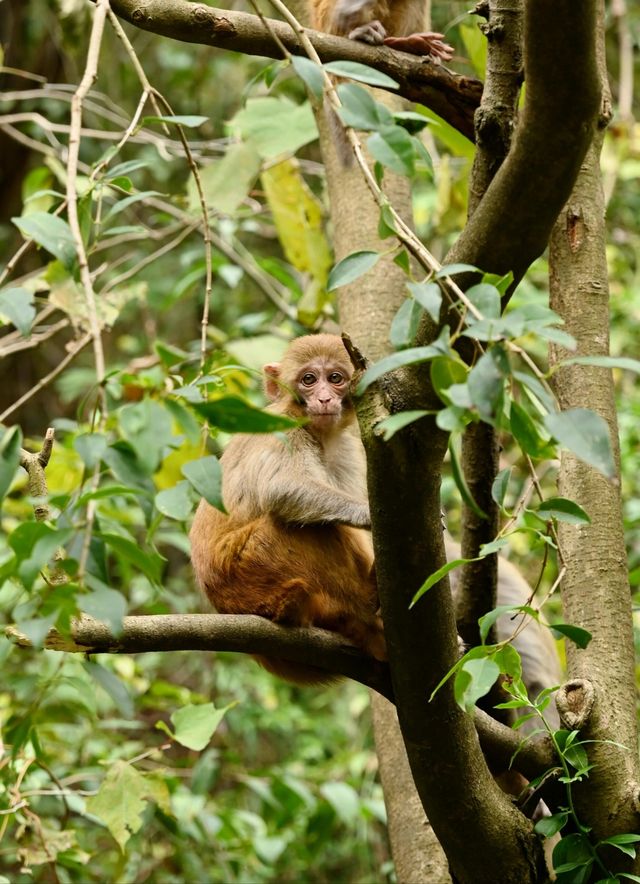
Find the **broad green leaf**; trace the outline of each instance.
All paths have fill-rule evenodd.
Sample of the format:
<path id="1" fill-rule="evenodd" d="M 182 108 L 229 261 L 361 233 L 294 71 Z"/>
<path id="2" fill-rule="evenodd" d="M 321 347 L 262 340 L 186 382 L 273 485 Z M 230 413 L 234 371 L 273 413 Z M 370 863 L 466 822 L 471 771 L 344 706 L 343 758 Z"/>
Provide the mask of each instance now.
<path id="1" fill-rule="evenodd" d="M 291 56 L 291 63 L 297 75 L 302 79 L 316 99 L 321 99 L 323 94 L 324 86 L 324 79 L 320 65 L 305 56 Z"/>
<path id="2" fill-rule="evenodd" d="M 207 205 L 224 214 L 234 214 L 247 196 L 258 176 L 261 165 L 261 158 L 252 143 L 235 142 L 228 147 L 223 157 L 200 170 L 201 185 Z M 201 204 L 195 181 L 191 177 L 187 189 L 189 211 L 195 215 L 201 214 Z"/>
<path id="3" fill-rule="evenodd" d="M 204 403 L 193 403 L 191 407 L 211 425 L 230 433 L 265 433 L 277 431 L 285 431 L 296 427 L 300 424 L 293 419 L 256 408 L 238 397 L 232 396 L 227 396 Z"/>
<path id="4" fill-rule="evenodd" d="M 562 361 L 561 365 L 569 365 L 573 364 L 598 366 L 612 369 L 615 368 L 640 373 L 640 360 L 627 357 L 597 356 L 577 356 Z"/>
<path id="5" fill-rule="evenodd" d="M 473 711 L 477 701 L 488 693 L 500 674 L 500 669 L 493 659 L 485 657 L 480 659 L 473 659 L 465 661 L 458 671 L 454 683 L 454 693 L 456 701 L 461 708 L 469 713 Z"/>
<path id="6" fill-rule="evenodd" d="M 33 302 L 35 297 L 32 292 L 20 287 L 11 287 L 0 290 L 0 315 L 15 326 L 20 333 L 26 337 L 30 334 L 31 328 L 36 312 Z"/>
<path id="7" fill-rule="evenodd" d="M 451 277 L 463 273 L 479 273 L 480 271 L 473 265 L 462 263 L 454 263 L 452 264 L 442 266 L 440 270 L 436 272 L 434 278 L 439 279 L 446 277 Z"/>
<path id="8" fill-rule="evenodd" d="M 114 217 L 133 205 L 152 197 L 161 196 L 161 192 L 149 190 L 137 192 L 121 199 L 114 203 L 104 217 L 103 224 L 107 224 Z"/>
<path id="9" fill-rule="evenodd" d="M 500 294 L 495 286 L 485 283 L 480 283 L 469 288 L 465 293 L 467 297 L 480 312 L 485 319 L 499 319 L 501 315 L 501 301 Z M 469 322 L 473 322 L 473 318 L 470 313 L 467 318 Z"/>
<path id="10" fill-rule="evenodd" d="M 578 833 L 572 833 L 561 839 L 553 849 L 553 866 L 556 874 L 575 870 L 576 874 L 569 879 L 574 884 L 586 884 L 589 880 L 591 868 L 594 862 L 593 849 L 586 834 Z"/>
<path id="11" fill-rule="evenodd" d="M 500 471 L 493 482 L 491 492 L 493 500 L 497 503 L 500 508 L 503 509 L 505 505 L 505 501 L 512 470 L 510 467 Z"/>
<path id="12" fill-rule="evenodd" d="M 167 449 L 173 440 L 174 436 L 171 416 L 165 407 L 158 402 L 149 398 L 145 398 L 140 402 L 128 404 L 121 408 L 118 414 L 120 425 L 124 436 L 135 450 L 138 460 L 146 469 L 149 474 L 155 472 L 159 466 Z"/>
<path id="13" fill-rule="evenodd" d="M 439 322 L 442 300 L 442 292 L 439 286 L 434 282 L 426 282 L 418 283 L 408 282 L 407 286 L 412 296 L 427 312 L 435 322 Z"/>
<path id="14" fill-rule="evenodd" d="M 76 260 L 76 247 L 70 227 L 63 219 L 45 212 L 34 212 L 25 216 L 12 218 L 13 222 L 25 237 L 30 238 L 59 260 L 68 269 L 72 268 Z"/>
<path id="15" fill-rule="evenodd" d="M 599 471 L 609 478 L 615 478 L 616 470 L 611 444 L 609 428 L 604 418 L 589 409 L 575 408 L 566 411 L 550 413 L 544 419 L 545 426 L 551 435 L 564 447 L 569 449 L 574 455 Z"/>
<path id="16" fill-rule="evenodd" d="M 490 542 L 481 545 L 479 553 L 479 557 L 481 558 L 499 551 L 507 545 L 508 545 L 509 541 L 508 537 L 499 537 Z"/>
<path id="17" fill-rule="evenodd" d="M 512 432 L 515 438 L 523 452 L 534 457 L 538 456 L 546 444 L 546 440 L 542 439 L 535 423 L 528 413 L 516 400 L 511 402 L 510 415 L 510 423 Z"/>
<path id="18" fill-rule="evenodd" d="M 340 287 L 348 284 L 354 281 L 372 269 L 378 261 L 381 255 L 378 252 L 363 250 L 352 253 L 344 258 L 335 265 L 330 272 L 327 284 L 327 290 L 332 291 Z"/>
<path id="19" fill-rule="evenodd" d="M 283 154 L 293 154 L 302 146 L 317 139 L 317 128 L 311 107 L 308 101 L 298 106 L 285 97 L 264 96 L 249 99 L 243 109 L 237 113 L 229 124 L 231 128 L 238 128 L 245 140 L 252 145 L 263 159 L 272 159 Z"/>
<path id="20" fill-rule="evenodd" d="M 397 312 L 392 322 L 389 337 L 390 342 L 395 349 L 401 349 L 409 346 L 415 337 L 423 311 L 421 307 L 412 299 L 406 299 Z"/>
<path id="21" fill-rule="evenodd" d="M 466 18 L 459 22 L 457 30 L 464 44 L 465 54 L 471 63 L 476 75 L 484 81 L 486 73 L 487 49 L 487 39 L 485 34 L 478 25 L 478 20 L 475 18 Z"/>
<path id="22" fill-rule="evenodd" d="M 395 125 L 384 127 L 370 136 L 367 141 L 367 148 L 373 158 L 399 175 L 412 176 L 415 170 L 415 152 L 412 138 L 403 127 Z"/>
<path id="23" fill-rule="evenodd" d="M 124 684 L 112 671 L 91 660 L 83 662 L 83 668 L 91 677 L 108 695 L 112 700 L 119 712 L 124 718 L 129 719 L 133 718 L 134 714 L 134 709 L 130 694 Z"/>
<path id="24" fill-rule="evenodd" d="M 399 87 L 397 82 L 387 75 L 375 69 L 361 63 L 349 61 L 337 61 L 324 64 L 325 70 L 334 75 L 347 78 L 373 86 L 390 89 L 398 89 Z"/>
<path id="25" fill-rule="evenodd" d="M 118 635 L 122 630 L 122 621 L 127 611 L 127 601 L 121 593 L 107 587 L 100 587 L 90 593 L 78 597 L 78 604 L 81 610 L 98 620 L 107 623 L 114 635 Z"/>
<path id="26" fill-rule="evenodd" d="M 165 115 L 161 116 L 145 116 L 142 121 L 144 125 L 151 122 L 167 123 L 181 126 L 189 128 L 196 128 L 208 122 L 209 118 L 205 116 L 195 115 Z"/>
<path id="27" fill-rule="evenodd" d="M 181 468 L 182 473 L 198 493 L 211 505 L 223 512 L 225 511 L 222 499 L 222 469 L 218 458 L 214 456 L 207 456 L 185 464 Z"/>
<path id="28" fill-rule="evenodd" d="M 507 676 L 512 682 L 516 681 L 520 682 L 522 675 L 522 661 L 519 653 L 512 645 L 508 644 L 503 647 L 498 649 L 493 658 L 500 670 L 501 674 Z"/>
<path id="29" fill-rule="evenodd" d="M 449 392 L 451 387 L 455 386 L 464 385 L 467 375 L 468 370 L 464 364 L 455 358 L 443 357 L 437 357 L 431 362 L 430 373 L 433 386 L 440 399 L 446 404 L 450 404 L 452 400 Z"/>
<path id="30" fill-rule="evenodd" d="M 544 410 L 548 412 L 555 411 L 555 402 L 552 396 L 548 391 L 536 377 L 525 372 L 513 371 L 513 378 L 519 382 L 527 396 L 539 410 Z"/>
<path id="31" fill-rule="evenodd" d="M 412 135 L 416 135 L 428 125 L 429 121 L 424 115 L 414 111 L 397 111 L 393 113 L 393 117 L 396 123 L 404 128 Z"/>
<path id="32" fill-rule="evenodd" d="M 0 428 L 2 435 L 0 438 L 0 503 L 8 491 L 20 464 L 21 453 L 22 437 L 21 429 L 15 425 L 9 428 Z"/>
<path id="33" fill-rule="evenodd" d="M 105 434 L 99 433 L 87 433 L 76 437 L 73 441 L 73 446 L 80 456 L 88 470 L 93 470 L 101 460 L 108 447 L 108 440 Z"/>
<path id="34" fill-rule="evenodd" d="M 146 778 L 125 761 L 117 760 L 111 764 L 97 794 L 88 798 L 86 806 L 87 811 L 100 819 L 108 829 L 123 852 L 125 846 L 131 835 L 139 831 L 142 825 L 142 815 L 145 809 L 149 791 Z"/>
<path id="35" fill-rule="evenodd" d="M 333 808 L 336 814 L 342 822 L 348 825 L 353 824 L 359 815 L 360 809 L 360 802 L 358 794 L 348 783 L 336 781 L 330 781 L 324 783 L 320 788 L 320 792 L 323 796 Z"/>
<path id="36" fill-rule="evenodd" d="M 271 166 L 262 173 L 261 180 L 283 250 L 286 258 L 295 269 L 312 277 L 317 283 L 319 292 L 325 292 L 328 274 L 332 263 L 331 251 L 324 230 L 324 212 L 320 202 L 307 185 L 301 173 L 298 162 L 293 158 Z M 316 306 L 316 315 L 308 317 L 312 322 L 325 305 L 321 299 Z"/>
<path id="37" fill-rule="evenodd" d="M 578 647 L 582 649 L 586 648 L 592 639 L 592 634 L 586 630 L 582 628 L 568 624 L 554 623 L 552 626 L 552 630 L 559 633 L 572 641 Z"/>
<path id="38" fill-rule="evenodd" d="M 385 126 L 393 125 L 393 115 L 384 105 L 376 101 L 370 93 L 361 87 L 354 84 L 339 84 L 337 91 L 343 106 L 338 112 L 344 123 L 348 126 L 366 131 L 375 131 Z"/>
<path id="39" fill-rule="evenodd" d="M 544 837 L 549 838 L 561 831 L 569 817 L 569 811 L 563 811 L 554 814 L 549 817 L 544 817 L 538 820 L 534 827 L 535 832 Z"/>
<path id="40" fill-rule="evenodd" d="M 228 710 L 235 704 L 231 704 L 221 709 L 216 709 L 213 703 L 196 705 L 188 705 L 178 710 L 171 715 L 171 720 L 175 728 L 173 736 L 175 740 L 185 747 L 198 751 L 204 749 L 210 741 L 212 736 Z"/>
<path id="41" fill-rule="evenodd" d="M 436 417 L 436 423 L 439 428 L 449 433 L 462 432 L 470 421 L 470 416 L 467 409 L 459 407 L 455 405 L 452 405 L 439 411 Z"/>
<path id="42" fill-rule="evenodd" d="M 414 347 L 393 354 L 380 360 L 365 371 L 357 386 L 357 395 L 362 395 L 369 385 L 387 373 L 408 365 L 425 362 L 439 356 L 446 356 L 450 354 L 448 329 L 444 328 L 438 339 L 432 344 L 422 347 Z"/>
<path id="43" fill-rule="evenodd" d="M 34 648 L 41 648 L 50 630 L 57 619 L 57 611 L 45 617 L 31 618 L 24 620 L 18 620 L 17 625 L 20 632 L 25 635 Z"/>
<path id="44" fill-rule="evenodd" d="M 540 517 L 545 520 L 552 518 L 572 524 L 590 524 L 591 520 L 587 513 L 577 504 L 573 501 L 562 497 L 554 497 L 543 501 L 534 509 Z"/>
<path id="45" fill-rule="evenodd" d="M 497 621 L 501 617 L 505 614 L 510 614 L 520 610 L 518 606 L 508 605 L 500 605 L 479 618 L 480 637 L 482 642 L 484 643 L 488 635 L 491 628 Z"/>
<path id="46" fill-rule="evenodd" d="M 508 367 L 506 356 L 502 350 L 497 347 L 493 347 L 483 354 L 471 371 L 467 381 L 467 386 L 471 400 L 481 418 L 492 425 L 501 411 L 504 394 L 504 380 Z"/>
<path id="47" fill-rule="evenodd" d="M 459 558 L 448 562 L 434 573 L 430 575 L 427 579 L 414 595 L 408 608 L 412 608 L 426 592 L 440 581 L 445 576 L 451 571 L 472 560 L 463 558 Z"/>
<path id="48" fill-rule="evenodd" d="M 469 163 L 473 160 L 475 152 L 475 147 L 470 140 L 434 112 L 424 106 L 419 109 L 431 124 L 431 130 L 436 140 L 442 143 L 448 148 L 448 152 L 452 153 L 454 157 L 460 157 L 466 159 Z"/>
<path id="49" fill-rule="evenodd" d="M 286 837 L 282 836 L 256 835 L 252 840 L 252 845 L 258 857 L 267 865 L 273 864 L 277 861 L 287 848 L 293 835 L 291 834 Z"/>
<path id="50" fill-rule="evenodd" d="M 18 575 L 27 588 L 31 587 L 39 574 L 51 561 L 61 547 L 70 540 L 75 533 L 73 529 L 55 529 L 49 528 L 36 539 L 28 557 L 21 561 L 18 568 Z"/>
<path id="51" fill-rule="evenodd" d="M 430 413 L 429 411 L 421 410 L 411 410 L 409 411 L 401 412 L 392 415 L 378 422 L 375 426 L 375 430 L 376 434 L 381 433 L 386 442 L 397 432 L 413 422 Z"/>
<path id="52" fill-rule="evenodd" d="M 484 510 L 477 504 L 467 484 L 463 469 L 458 456 L 458 452 L 456 446 L 450 438 L 449 443 L 449 449 L 452 472 L 452 476 L 464 502 L 480 519 L 487 519 L 488 517 Z"/>
<path id="53" fill-rule="evenodd" d="M 194 508 L 194 501 L 190 492 L 190 485 L 188 481 L 184 480 L 177 483 L 174 487 L 163 490 L 158 493 L 155 498 L 155 504 L 157 508 L 161 513 L 169 518 L 179 521 L 185 521 L 191 514 Z"/>
<path id="54" fill-rule="evenodd" d="M 116 533 L 101 532 L 100 536 L 111 550 L 117 555 L 122 557 L 146 575 L 153 584 L 160 585 L 160 579 L 162 571 L 166 562 L 165 558 L 155 551 L 147 551 L 132 541 Z"/>
<path id="55" fill-rule="evenodd" d="M 636 858 L 636 849 L 632 846 L 640 841 L 640 835 L 628 833 L 616 835 L 600 840 L 597 846 L 610 845 L 616 848 L 631 858 Z"/>

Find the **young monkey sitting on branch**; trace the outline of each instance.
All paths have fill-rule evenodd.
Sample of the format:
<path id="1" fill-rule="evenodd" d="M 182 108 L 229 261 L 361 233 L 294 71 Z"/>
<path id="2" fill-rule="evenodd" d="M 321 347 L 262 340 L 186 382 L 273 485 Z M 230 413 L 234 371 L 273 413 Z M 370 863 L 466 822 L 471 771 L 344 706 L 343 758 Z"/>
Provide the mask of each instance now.
<path id="1" fill-rule="evenodd" d="M 219 613 L 257 614 L 278 623 L 300 626 L 316 626 L 341 634 L 377 660 L 387 659 L 373 568 L 373 553 L 368 529 L 370 522 L 363 451 L 348 390 L 353 370 L 340 337 L 322 334 L 299 338 L 291 344 L 280 363 L 265 365 L 265 388 L 272 412 L 309 420 L 283 437 L 272 435 L 237 435 L 223 454 L 223 497 L 228 516 L 201 500 L 191 531 L 192 559 L 198 581 Z M 291 681 L 303 683 L 330 682 L 331 676 L 316 668 L 277 659 L 257 657 L 266 669 Z"/>
<path id="2" fill-rule="evenodd" d="M 191 531 L 192 560 L 199 583 L 219 613 L 257 614 L 275 622 L 295 626 L 316 626 L 342 635 L 371 656 L 385 661 L 386 650 L 374 572 L 366 481 L 366 463 L 349 394 L 352 366 L 340 337 L 324 334 L 301 337 L 292 343 L 279 364 L 265 365 L 265 387 L 272 412 L 297 418 L 306 417 L 308 422 L 281 437 L 273 435 L 237 435 L 223 454 L 223 497 L 228 516 L 201 500 Z M 515 637 L 514 644 L 523 659 L 523 678 L 533 696 L 560 679 L 554 644 L 548 631 L 533 620 Z M 498 605 L 522 605 L 529 602 L 530 587 L 511 563 L 501 560 L 498 584 Z M 266 669 L 288 680 L 305 684 L 328 682 L 333 678 L 318 668 L 279 659 L 257 657 Z M 513 623 L 504 615 L 497 623 L 499 640 L 507 640 L 513 631 Z M 448 558 L 460 558 L 459 546 L 445 536 Z M 451 585 L 456 596 L 455 575 Z"/>
<path id="3" fill-rule="evenodd" d="M 425 15 L 425 0 L 312 0 L 312 19 L 314 28 L 332 34 L 341 35 L 373 45 L 387 45 L 395 49 L 417 55 L 431 56 L 435 61 L 449 61 L 453 55 L 454 49 L 443 41 L 443 34 L 423 31 Z"/>

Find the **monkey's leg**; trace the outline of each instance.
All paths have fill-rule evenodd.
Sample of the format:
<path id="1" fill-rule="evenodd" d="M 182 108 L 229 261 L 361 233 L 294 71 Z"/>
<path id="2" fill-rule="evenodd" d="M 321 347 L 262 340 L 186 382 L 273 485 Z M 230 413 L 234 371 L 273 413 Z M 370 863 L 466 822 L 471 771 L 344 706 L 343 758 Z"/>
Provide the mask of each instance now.
<path id="1" fill-rule="evenodd" d="M 424 32 L 411 34 L 406 36 L 393 36 L 385 37 L 383 41 L 385 45 L 397 50 L 420 56 L 429 56 L 435 61 L 449 61 L 453 57 L 454 51 L 453 47 L 445 43 L 442 34 L 433 32 Z"/>

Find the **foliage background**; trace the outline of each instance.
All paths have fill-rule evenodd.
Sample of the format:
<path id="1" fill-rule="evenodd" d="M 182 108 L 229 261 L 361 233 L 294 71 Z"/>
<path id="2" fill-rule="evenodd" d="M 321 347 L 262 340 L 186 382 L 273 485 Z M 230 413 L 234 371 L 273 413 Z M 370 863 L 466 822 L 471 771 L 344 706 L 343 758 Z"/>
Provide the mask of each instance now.
<path id="1" fill-rule="evenodd" d="M 52 623 L 63 627 L 77 607 L 118 622 L 122 614 L 188 612 L 204 609 L 190 574 L 186 531 L 197 495 L 180 470 L 204 454 L 200 424 L 179 392 L 201 374 L 201 388 L 214 397 L 240 393 L 261 404 L 257 368 L 277 356 L 291 336 L 335 318 L 324 286 L 331 261 L 322 168 L 301 82 L 283 65 L 159 39 L 131 29 L 128 34 L 149 79 L 177 114 L 207 117 L 203 124 L 186 129 L 211 213 L 213 285 L 206 366 L 200 364 L 200 328 L 207 266 L 195 188 L 175 127 L 146 121 L 90 187 L 85 177 L 78 185 L 86 231 L 93 218 L 91 263 L 104 314 L 109 414 L 107 426 L 96 425 L 95 369 L 89 347 L 62 373 L 3 421 L 22 426 L 26 446 L 37 450 L 47 425 L 56 426 L 57 440 L 47 475 L 52 504 L 61 515 L 48 539 L 34 532 L 25 476 L 18 474 L 3 505 L 0 545 L 0 609 L 4 623 L 17 623 L 38 642 Z M 5 749 L 0 759 L 0 871 L 7 881 L 383 881 L 392 877 L 365 691 L 351 683 L 316 692 L 283 686 L 241 656 L 178 653 L 84 660 L 47 651 L 19 649 L 0 637 L 0 726 Z M 8 3 L 1 36 L 5 50 L 0 115 L 0 241 L 6 264 L 23 240 L 11 218 L 57 207 L 64 191 L 70 98 L 84 65 L 92 10 L 82 2 Z M 46 251 L 32 249 L 22 257 L 5 286 L 20 286 L 31 295 L 17 318 L 0 299 L 1 413 L 59 364 L 70 341 L 84 329 L 82 301 L 68 271 Z M 638 282 L 640 127 L 624 112 L 609 130 L 603 164 L 608 200 L 613 354 L 636 356 L 640 298 Z M 471 146 L 443 123 L 426 129 L 425 142 L 434 166 L 415 172 L 414 207 L 418 231 L 440 257 L 464 224 Z M 85 176 L 107 153 L 134 115 L 141 89 L 123 43 L 107 28 L 97 80 L 85 108 L 81 159 Z M 633 588 L 640 586 L 639 394 L 633 375 L 619 373 L 618 381 L 626 528 Z M 78 598 L 74 583 L 50 587 L 37 576 L 58 543 L 66 543 L 69 561 L 80 562 L 95 461 L 108 450 L 98 487 L 112 489 L 95 499 L 96 519 L 87 564 L 87 592 Z M 482 74 L 482 39 L 463 2 L 445 2 L 434 9 L 434 24 L 457 46 L 456 71 Z M 181 745 L 155 726 L 188 705 L 213 702 L 220 709 L 233 702 L 207 748 L 200 752 Z M 122 851 L 102 818 L 91 813 L 91 800 L 121 759 L 143 776 L 121 794 Z M 622 26 L 637 47 L 640 14 L 631 8 L 620 24 L 609 12 L 609 57 L 614 95 L 617 100 Z M 544 257 L 521 284 L 520 297 L 546 302 Z M 35 347 L 24 330 L 47 304 L 56 308 L 35 325 L 58 329 Z M 450 523 L 455 533 L 457 507 L 452 480 L 444 488 Z M 514 464 L 514 495 L 526 478 L 515 453 L 507 450 L 504 462 Z M 523 543 L 518 562 L 535 575 L 535 552 Z M 207 451 L 219 454 L 227 436 L 219 430 Z M 32 81 L 12 68 L 46 79 Z"/>

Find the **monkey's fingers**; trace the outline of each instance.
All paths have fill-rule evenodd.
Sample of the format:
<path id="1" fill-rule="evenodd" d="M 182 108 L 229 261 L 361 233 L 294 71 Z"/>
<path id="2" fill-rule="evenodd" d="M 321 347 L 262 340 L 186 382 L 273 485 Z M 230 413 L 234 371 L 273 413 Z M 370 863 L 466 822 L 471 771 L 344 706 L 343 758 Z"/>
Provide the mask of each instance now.
<path id="1" fill-rule="evenodd" d="M 350 39 L 367 43 L 371 45 L 381 45 L 385 42 L 386 32 L 383 26 L 378 20 L 364 24 L 350 31 L 348 35 Z"/>
<path id="2" fill-rule="evenodd" d="M 426 32 L 409 35 L 405 37 L 388 37 L 384 40 L 384 44 L 394 49 L 417 55 L 427 55 L 438 61 L 449 61 L 453 56 L 455 48 L 444 42 L 442 33 Z"/>

